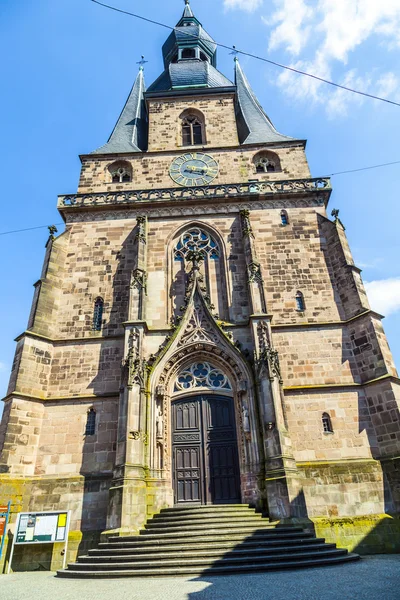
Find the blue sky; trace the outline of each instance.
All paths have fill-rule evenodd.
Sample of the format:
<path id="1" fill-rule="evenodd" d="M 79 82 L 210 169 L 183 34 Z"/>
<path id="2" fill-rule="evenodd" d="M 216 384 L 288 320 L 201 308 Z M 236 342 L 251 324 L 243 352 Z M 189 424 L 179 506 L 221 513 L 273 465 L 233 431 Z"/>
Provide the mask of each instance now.
<path id="1" fill-rule="evenodd" d="M 169 31 L 105 9 L 88 0 L 1 0 L 0 5 L 0 50 L 3 57 L 0 74 L 3 85 L 0 97 L 2 183 L 0 232 L 61 222 L 56 209 L 56 195 L 76 191 L 80 165 L 78 155 L 91 151 L 106 142 L 133 82 L 142 53 L 147 58 L 145 77 L 148 85 L 162 72 L 161 47 Z M 400 101 L 400 82 L 398 72 L 400 45 L 400 3 L 396 0 L 335 0 L 192 0 L 192 8 L 208 32 L 219 42 L 288 64 L 366 91 Z M 340 171 L 399 160 L 400 107 L 362 98 L 290 73 L 244 56 L 240 61 L 264 108 L 281 133 L 308 140 L 307 152 L 313 177 Z M 400 263 L 397 196 L 400 164 L 386 168 L 333 177 L 334 190 L 329 209 L 339 208 L 357 265 L 361 266 L 373 307 L 388 316 L 383 323 L 395 358 L 400 365 Z M 4 396 L 15 347 L 14 338 L 26 328 L 35 280 L 39 279 L 47 233 L 46 228 L 0 237 L 3 292 L 0 296 L 0 313 L 3 317 L 0 353 L 0 396 Z M 107 0 L 111 4 L 175 26 L 183 9 L 182 0 Z M 233 76 L 233 61 L 227 50 L 219 49 L 218 67 L 228 78 Z"/>

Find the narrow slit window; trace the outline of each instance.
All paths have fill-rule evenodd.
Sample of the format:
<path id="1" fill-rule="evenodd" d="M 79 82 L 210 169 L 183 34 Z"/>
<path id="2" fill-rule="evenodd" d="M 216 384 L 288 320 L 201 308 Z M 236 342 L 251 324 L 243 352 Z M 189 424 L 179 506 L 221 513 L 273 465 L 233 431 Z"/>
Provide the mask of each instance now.
<path id="1" fill-rule="evenodd" d="M 96 426 L 96 413 L 94 409 L 90 408 L 87 414 L 87 418 L 85 430 L 85 436 L 90 436 L 95 434 Z"/>
<path id="2" fill-rule="evenodd" d="M 94 308 L 93 317 L 92 329 L 95 331 L 100 331 L 102 327 L 102 322 L 104 307 L 104 302 L 102 298 L 97 298 L 95 302 Z"/>
<path id="3" fill-rule="evenodd" d="M 281 224 L 285 226 L 289 224 L 289 220 L 287 211 L 286 210 L 282 210 L 280 214 L 281 218 Z"/>
<path id="4" fill-rule="evenodd" d="M 304 311 L 305 309 L 305 304 L 304 297 L 302 293 L 303 292 L 298 291 L 296 294 L 296 309 L 299 311 Z"/>
<path id="5" fill-rule="evenodd" d="M 322 421 L 323 429 L 324 433 L 333 433 L 333 429 L 330 415 L 327 413 L 323 413 L 322 417 Z"/>

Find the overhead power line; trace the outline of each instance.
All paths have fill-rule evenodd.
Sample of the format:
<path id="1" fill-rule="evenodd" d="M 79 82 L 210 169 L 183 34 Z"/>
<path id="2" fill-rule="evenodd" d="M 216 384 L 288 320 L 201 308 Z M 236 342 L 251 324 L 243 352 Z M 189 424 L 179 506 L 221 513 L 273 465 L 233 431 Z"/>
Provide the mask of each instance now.
<path id="1" fill-rule="evenodd" d="M 214 42 L 218 46 L 230 50 L 234 49 L 235 54 L 240 54 L 278 67 L 302 75 L 343 90 L 366 97 L 377 100 L 400 107 L 400 103 L 365 92 L 360 91 L 331 81 L 307 72 L 277 62 L 245 51 L 239 50 L 235 46 L 231 47 L 222 43 Z M 175 28 L 160 22 L 142 16 L 101 2 L 97 0 L 89 0 L 92 2 L 106 8 L 138 19 L 173 31 Z M 181 33 L 189 37 L 198 38 L 195 35 L 185 31 Z"/>
<path id="2" fill-rule="evenodd" d="M 17 233 L 29 231 L 43 228 L 47 228 L 50 226 L 46 225 L 41 225 L 43 226 L 39 226 L 28 228 L 23 229 L 8 231 L 4 232 L 0 232 L 0 236 Z M 60 226 L 64 224 L 63 222 L 62 223 L 58 223 L 54 224 Z"/>
<path id="3" fill-rule="evenodd" d="M 345 174 L 368 170 L 375 169 L 391 165 L 400 164 L 400 161 L 395 161 L 393 162 L 385 163 L 366 167 L 349 170 L 340 172 L 332 173 L 326 176 L 331 177 L 344 174 Z"/>

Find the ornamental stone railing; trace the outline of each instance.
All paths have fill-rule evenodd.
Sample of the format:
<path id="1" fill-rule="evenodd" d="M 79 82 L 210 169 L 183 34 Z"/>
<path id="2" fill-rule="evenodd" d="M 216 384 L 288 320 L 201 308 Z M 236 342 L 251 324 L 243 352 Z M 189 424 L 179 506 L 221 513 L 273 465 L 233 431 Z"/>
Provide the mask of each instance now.
<path id="1" fill-rule="evenodd" d="M 109 192 L 97 192 L 82 194 L 59 195 L 58 200 L 58 208 L 82 208 L 132 204 L 140 203 L 207 199 L 242 198 L 252 196 L 268 196 L 317 193 L 332 191 L 330 178 L 303 179 L 261 182 L 255 182 L 189 187 L 121 191 Z"/>

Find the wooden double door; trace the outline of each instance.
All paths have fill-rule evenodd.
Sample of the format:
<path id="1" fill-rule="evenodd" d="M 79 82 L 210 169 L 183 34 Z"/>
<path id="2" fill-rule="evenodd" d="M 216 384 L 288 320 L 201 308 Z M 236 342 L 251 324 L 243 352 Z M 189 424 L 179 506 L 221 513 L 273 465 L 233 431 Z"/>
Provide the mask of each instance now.
<path id="1" fill-rule="evenodd" d="M 194 503 L 201 504 L 236 503 L 240 502 L 240 480 L 234 406 L 232 398 L 205 394 L 175 401 L 172 404 L 173 485 L 176 504 Z"/>

